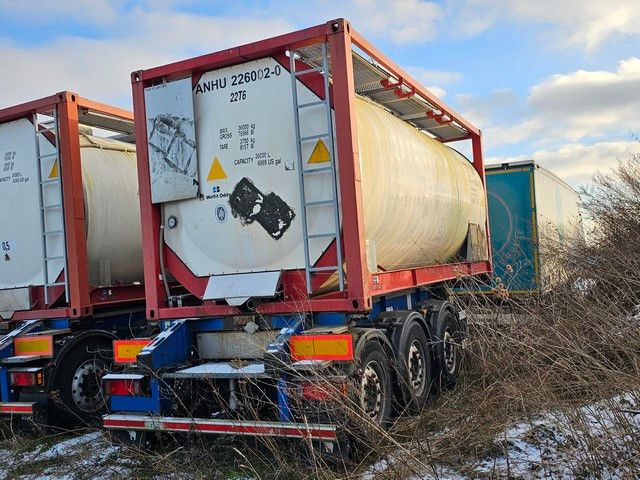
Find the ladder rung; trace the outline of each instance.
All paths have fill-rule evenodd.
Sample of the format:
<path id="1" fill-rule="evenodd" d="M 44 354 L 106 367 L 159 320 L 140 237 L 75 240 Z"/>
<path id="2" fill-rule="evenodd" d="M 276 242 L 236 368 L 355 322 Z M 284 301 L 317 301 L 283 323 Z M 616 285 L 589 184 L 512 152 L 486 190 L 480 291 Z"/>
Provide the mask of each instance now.
<path id="1" fill-rule="evenodd" d="M 46 154 L 40 156 L 39 158 L 40 160 L 53 157 L 57 157 L 59 153 L 55 152 L 54 153 Z"/>
<path id="2" fill-rule="evenodd" d="M 64 256 L 55 256 L 53 257 L 45 257 L 44 260 L 46 261 L 63 260 L 64 258 Z"/>
<path id="3" fill-rule="evenodd" d="M 337 235 L 333 232 L 326 232 L 328 233 L 323 233 L 308 235 L 307 237 L 308 239 L 325 238 L 335 238 L 336 236 Z"/>
<path id="4" fill-rule="evenodd" d="M 312 272 L 333 271 L 338 269 L 338 266 L 326 266 L 322 267 L 313 267 L 309 268 L 309 271 Z"/>
<path id="5" fill-rule="evenodd" d="M 40 184 L 43 185 L 48 185 L 57 183 L 61 183 L 60 182 L 59 176 L 58 178 L 50 179 L 41 181 Z"/>
<path id="6" fill-rule="evenodd" d="M 311 73 L 318 72 L 316 73 L 322 72 L 323 68 L 321 67 L 315 67 L 309 69 L 298 71 L 294 73 L 294 76 L 297 77 Z"/>
<path id="7" fill-rule="evenodd" d="M 322 64 L 314 63 L 305 58 L 306 70 L 295 71 L 296 59 L 303 56 L 290 51 L 290 69 L 292 73 L 291 81 L 292 86 L 297 155 L 299 164 L 298 175 L 303 201 L 301 214 L 303 222 L 306 284 L 308 293 L 312 293 L 311 273 L 324 272 L 331 275 L 338 274 L 340 290 L 344 290 L 344 272 L 340 266 L 332 266 L 313 267 L 310 261 L 310 244 L 312 239 L 330 238 L 336 241 L 336 263 L 340 265 L 342 261 L 341 245 L 339 241 L 340 233 L 338 222 L 339 217 L 338 206 L 336 168 L 335 158 L 331 155 L 328 162 L 313 169 L 316 165 L 305 168 L 302 156 L 302 150 L 306 142 L 326 139 L 325 141 L 333 143 L 333 131 L 330 110 L 331 106 L 329 101 L 330 77 L 328 66 L 328 43 L 322 42 L 322 56 L 317 59 L 322 60 Z M 305 136 L 301 136 L 300 112 L 303 108 L 320 106 L 324 105 L 328 113 L 326 133 Z M 307 221 L 308 207 L 331 205 L 335 214 L 335 232 L 328 232 L 313 234 L 309 234 Z M 328 173 L 332 173 L 333 189 L 333 194 L 328 198 L 310 201 L 304 200 L 305 188 L 305 182 L 309 179 L 305 175 L 312 174 Z M 325 100 L 316 99 L 306 103 L 301 103 L 298 97 L 298 84 L 297 77 L 316 72 L 322 75 L 324 84 Z"/>
<path id="8" fill-rule="evenodd" d="M 322 105 L 326 105 L 326 101 L 322 100 L 318 101 L 316 101 L 308 103 L 298 105 L 297 108 L 299 109 L 317 106 Z"/>
<path id="9" fill-rule="evenodd" d="M 42 210 L 56 209 L 62 207 L 62 204 L 51 204 L 53 205 L 48 205 L 40 207 L 42 208 Z"/>
<path id="10" fill-rule="evenodd" d="M 323 56 L 318 56 L 320 57 L 316 57 L 308 58 L 310 57 L 305 58 L 304 62 L 310 65 L 314 64 L 323 60 Z"/>
<path id="11" fill-rule="evenodd" d="M 301 170 L 304 175 L 308 174 L 319 173 L 323 172 L 332 171 L 333 167 L 329 166 L 330 167 L 324 167 L 311 169 Z"/>
<path id="12" fill-rule="evenodd" d="M 303 137 L 300 138 L 300 143 L 317 139 L 326 138 L 330 136 L 329 133 L 322 133 L 324 134 L 320 134 Z"/>
<path id="13" fill-rule="evenodd" d="M 59 235 L 63 233 L 63 230 L 62 229 L 58 230 L 55 230 L 42 232 L 44 236 L 53 235 Z"/>
<path id="14" fill-rule="evenodd" d="M 59 286 L 64 286 L 65 284 L 65 282 L 56 282 L 52 283 L 48 283 L 44 284 L 45 289 L 46 288 L 48 287 Z"/>
<path id="15" fill-rule="evenodd" d="M 327 200 L 322 200 L 307 202 L 305 204 L 306 207 L 319 206 L 324 205 L 328 205 L 333 204 L 335 200 L 333 199 L 325 199 Z"/>
<path id="16" fill-rule="evenodd" d="M 55 134 L 57 130 L 55 127 L 51 129 L 46 128 L 42 129 L 37 129 L 36 134 L 36 138 L 39 134 L 43 134 L 49 132 L 50 132 Z"/>

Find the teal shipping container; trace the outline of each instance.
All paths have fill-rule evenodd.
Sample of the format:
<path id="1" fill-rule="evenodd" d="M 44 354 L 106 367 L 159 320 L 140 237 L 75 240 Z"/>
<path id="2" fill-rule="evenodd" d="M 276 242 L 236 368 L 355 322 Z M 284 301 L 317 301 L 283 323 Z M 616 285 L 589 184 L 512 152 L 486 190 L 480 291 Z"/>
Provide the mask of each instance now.
<path id="1" fill-rule="evenodd" d="M 556 175 L 531 160 L 485 166 L 487 188 L 489 219 L 494 271 L 492 287 L 510 294 L 536 293 L 551 287 L 556 275 L 550 258 L 546 258 L 545 251 L 553 245 L 562 245 L 583 237 L 580 213 L 580 198 L 577 192 Z"/>

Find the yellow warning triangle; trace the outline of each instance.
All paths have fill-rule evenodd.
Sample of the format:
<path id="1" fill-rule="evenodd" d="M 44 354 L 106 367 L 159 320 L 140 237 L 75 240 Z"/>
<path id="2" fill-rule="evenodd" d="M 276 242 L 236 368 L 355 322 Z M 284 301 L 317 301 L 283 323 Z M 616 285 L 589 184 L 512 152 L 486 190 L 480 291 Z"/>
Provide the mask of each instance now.
<path id="1" fill-rule="evenodd" d="M 320 163 L 326 163 L 331 161 L 331 157 L 329 152 L 323 141 L 319 139 L 316 144 L 309 158 L 308 162 L 309 164 Z"/>
<path id="2" fill-rule="evenodd" d="M 224 170 L 217 156 L 215 156 L 211 166 L 207 177 L 207 181 L 221 180 L 227 178 L 226 172 Z"/>
<path id="3" fill-rule="evenodd" d="M 48 177 L 49 179 L 56 178 L 59 176 L 58 162 L 59 161 L 55 160 L 52 167 L 51 171 Z"/>

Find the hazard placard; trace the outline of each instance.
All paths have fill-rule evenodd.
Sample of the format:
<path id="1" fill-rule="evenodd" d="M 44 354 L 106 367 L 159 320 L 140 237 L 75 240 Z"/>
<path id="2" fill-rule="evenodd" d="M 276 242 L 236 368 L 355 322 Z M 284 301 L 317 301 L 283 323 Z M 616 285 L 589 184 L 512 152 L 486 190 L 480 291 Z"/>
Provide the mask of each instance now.
<path id="1" fill-rule="evenodd" d="M 53 164 L 52 168 L 48 177 L 50 179 L 57 178 L 59 175 L 58 160 L 55 160 Z"/>
<path id="2" fill-rule="evenodd" d="M 212 181 L 226 179 L 227 175 L 220 162 L 217 156 L 215 156 L 207 176 L 207 181 L 211 182 Z"/>
<path id="3" fill-rule="evenodd" d="M 330 153 L 325 144 L 320 138 L 316 144 L 309 158 L 308 163 L 311 164 L 323 163 L 327 163 L 331 161 L 331 157 Z"/>

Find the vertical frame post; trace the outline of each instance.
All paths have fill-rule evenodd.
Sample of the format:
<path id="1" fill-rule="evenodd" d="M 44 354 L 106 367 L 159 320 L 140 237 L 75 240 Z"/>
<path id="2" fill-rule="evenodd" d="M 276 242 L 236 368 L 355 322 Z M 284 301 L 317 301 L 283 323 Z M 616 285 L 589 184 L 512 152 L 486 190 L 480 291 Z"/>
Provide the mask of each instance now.
<path id="1" fill-rule="evenodd" d="M 145 283 L 146 315 L 149 320 L 158 319 L 158 308 L 167 300 L 161 276 L 159 248 L 165 248 L 160 243 L 160 207 L 151 203 L 151 191 L 147 137 L 146 112 L 144 97 L 144 84 L 138 72 L 133 72 L 132 77 L 133 101 L 135 124 L 136 150 L 138 174 L 141 226 L 142 239 L 148 247 L 144 251 L 143 262 Z"/>
<path id="2" fill-rule="evenodd" d="M 481 139 L 481 134 L 471 134 L 472 148 L 473 161 L 473 165 L 475 169 L 480 176 L 484 185 L 485 179 L 484 164 Z"/>
<path id="3" fill-rule="evenodd" d="M 335 125 L 337 136 L 337 156 L 339 163 L 339 177 L 341 197 L 342 223 L 342 237 L 344 245 L 344 257 L 347 267 L 347 280 L 349 296 L 354 302 L 352 306 L 353 310 L 362 310 L 370 308 L 370 275 L 367 265 L 364 237 L 364 223 L 362 205 L 362 194 L 358 146 L 352 52 L 350 25 L 345 19 L 328 22 L 327 27 L 331 58 L 331 71 L 333 82 Z"/>
<path id="4" fill-rule="evenodd" d="M 485 172 L 482 148 L 481 134 L 479 131 L 478 134 L 472 133 L 471 136 L 472 145 L 473 165 L 481 179 L 484 189 L 484 194 L 485 204 L 487 208 L 487 214 L 485 222 L 486 236 L 488 240 L 487 243 L 487 247 L 488 261 L 492 269 L 492 251 L 490 238 L 490 230 L 488 214 L 488 203 Z"/>
<path id="5" fill-rule="evenodd" d="M 58 109 L 60 161 L 62 181 L 62 189 L 67 257 L 67 265 L 65 271 L 70 298 L 69 313 L 70 317 L 75 318 L 92 314 L 88 269 L 88 260 L 86 226 L 78 120 L 78 99 L 75 93 L 65 92 L 58 95 L 59 100 Z"/>

